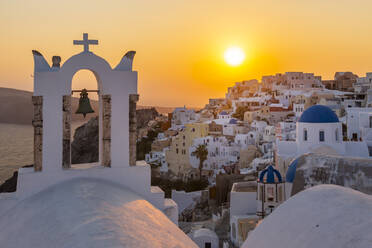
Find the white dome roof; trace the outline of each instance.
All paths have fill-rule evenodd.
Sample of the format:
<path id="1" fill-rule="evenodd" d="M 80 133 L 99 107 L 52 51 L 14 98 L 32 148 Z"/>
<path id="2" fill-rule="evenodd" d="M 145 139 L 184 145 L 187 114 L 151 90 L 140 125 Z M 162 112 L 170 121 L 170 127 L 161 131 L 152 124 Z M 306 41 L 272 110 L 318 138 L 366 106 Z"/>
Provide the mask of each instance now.
<path id="1" fill-rule="evenodd" d="M 345 248 L 349 247 L 360 248 L 371 247 L 372 241 L 372 196 L 356 191 L 352 189 L 334 185 L 321 185 L 310 188 L 295 195 L 282 204 L 267 217 L 250 233 L 242 248 L 278 248 L 299 247 L 303 248 L 324 247 L 340 247 Z"/>
<path id="2" fill-rule="evenodd" d="M 218 240 L 218 238 L 217 234 L 213 231 L 209 229 L 205 228 L 200 228 L 202 229 L 198 229 L 193 232 L 193 236 L 194 238 L 201 237 L 210 237 Z"/>
<path id="3" fill-rule="evenodd" d="M 130 247 L 142 248 L 153 247 L 197 247 L 195 243 L 186 235 L 159 210 L 136 194 L 121 186 L 107 181 L 78 178 L 55 185 L 20 202 L 12 209 L 0 217 L 0 243 L 2 247 L 12 248 L 27 247 L 38 247 L 42 248 L 57 247 L 75 248 Z"/>

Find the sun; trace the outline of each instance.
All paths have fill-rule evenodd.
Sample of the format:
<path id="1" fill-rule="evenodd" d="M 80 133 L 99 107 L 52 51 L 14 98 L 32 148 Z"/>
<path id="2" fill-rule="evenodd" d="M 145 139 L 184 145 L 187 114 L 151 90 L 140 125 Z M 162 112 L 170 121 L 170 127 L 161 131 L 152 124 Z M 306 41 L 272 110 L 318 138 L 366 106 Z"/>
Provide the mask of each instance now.
<path id="1" fill-rule="evenodd" d="M 243 62 L 245 58 L 245 54 L 243 50 L 239 47 L 230 47 L 225 51 L 224 56 L 225 62 L 232 66 L 237 66 L 243 63 Z"/>

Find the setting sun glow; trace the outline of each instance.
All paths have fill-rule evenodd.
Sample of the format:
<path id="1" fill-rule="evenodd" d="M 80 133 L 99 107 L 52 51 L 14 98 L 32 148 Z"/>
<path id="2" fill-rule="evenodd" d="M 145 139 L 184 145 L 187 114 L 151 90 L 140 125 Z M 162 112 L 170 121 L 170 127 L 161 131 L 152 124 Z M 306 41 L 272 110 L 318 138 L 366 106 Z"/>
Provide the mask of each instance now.
<path id="1" fill-rule="evenodd" d="M 232 66 L 236 66 L 241 65 L 245 58 L 245 54 L 244 52 L 241 48 L 237 47 L 231 47 L 227 49 L 224 54 L 224 58 L 227 63 Z"/>

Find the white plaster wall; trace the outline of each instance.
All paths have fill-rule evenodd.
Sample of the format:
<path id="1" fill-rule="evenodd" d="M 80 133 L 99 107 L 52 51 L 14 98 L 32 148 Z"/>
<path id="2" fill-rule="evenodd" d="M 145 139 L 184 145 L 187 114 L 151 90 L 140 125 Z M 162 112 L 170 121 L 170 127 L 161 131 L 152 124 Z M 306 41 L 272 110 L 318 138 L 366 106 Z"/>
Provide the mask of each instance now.
<path id="1" fill-rule="evenodd" d="M 347 135 L 350 140 L 352 138 L 352 134 L 355 133 L 358 135 L 358 139 L 360 137 L 359 126 L 359 114 L 356 110 L 349 108 L 350 109 L 346 109 L 347 113 L 347 119 L 346 117 L 347 123 Z"/>
<path id="2" fill-rule="evenodd" d="M 164 200 L 164 211 L 163 211 L 166 216 L 174 223 L 178 226 L 178 217 L 179 219 L 178 208 L 177 203 L 171 199 L 167 198 L 165 199 Z"/>
<path id="3" fill-rule="evenodd" d="M 212 248 L 218 248 L 219 246 L 219 242 L 218 238 L 207 236 L 201 236 L 199 237 L 193 237 L 192 239 L 199 247 L 200 248 L 205 248 L 205 244 L 206 242 L 210 242 Z"/>
<path id="4" fill-rule="evenodd" d="M 346 123 L 348 128 L 347 129 L 347 135 L 349 139 L 351 139 L 353 133 L 357 133 L 359 139 L 360 136 L 361 138 L 361 126 L 360 121 L 361 123 L 369 125 L 366 123 L 363 123 L 363 116 L 366 113 L 370 113 L 372 112 L 372 108 L 347 108 L 346 111 L 347 112 L 346 119 L 347 123 Z"/>
<path id="5" fill-rule="evenodd" d="M 296 132 L 296 140 L 298 148 L 298 154 L 301 154 L 309 152 L 321 146 L 328 146 L 332 148 L 336 151 L 341 155 L 345 153 L 345 147 L 342 141 L 342 126 L 340 122 L 336 123 L 308 123 L 298 122 Z M 325 138 L 324 142 L 319 142 L 319 134 L 320 130 L 324 130 Z M 307 129 L 307 141 L 304 140 L 304 129 Z M 338 139 L 336 142 L 336 128 L 338 132 Z"/>
<path id="6" fill-rule="evenodd" d="M 256 200 L 256 192 L 231 192 L 230 195 L 230 215 L 238 215 L 255 214 L 257 205 Z"/>
<path id="7" fill-rule="evenodd" d="M 233 124 L 225 124 L 223 127 L 223 135 L 232 136 L 236 135 L 235 134 L 235 126 L 237 125 Z"/>
<path id="8" fill-rule="evenodd" d="M 192 206 L 192 205 L 196 204 L 196 202 L 200 200 L 202 191 L 198 191 L 190 192 L 186 193 L 185 191 L 180 191 L 172 190 L 172 200 L 173 200 L 177 203 L 178 207 L 178 212 L 181 213 L 188 207 Z"/>
<path id="9" fill-rule="evenodd" d="M 242 149 L 246 149 L 248 147 L 249 143 L 248 140 L 249 142 L 249 135 L 247 134 L 237 134 L 235 137 L 234 142 L 240 146 L 241 146 Z"/>

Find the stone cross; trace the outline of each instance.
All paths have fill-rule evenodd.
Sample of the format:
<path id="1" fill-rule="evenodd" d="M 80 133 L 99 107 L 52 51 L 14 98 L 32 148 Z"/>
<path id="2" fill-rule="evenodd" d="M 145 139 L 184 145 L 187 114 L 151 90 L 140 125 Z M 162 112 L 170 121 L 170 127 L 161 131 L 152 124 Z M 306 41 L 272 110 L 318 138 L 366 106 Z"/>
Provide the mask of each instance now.
<path id="1" fill-rule="evenodd" d="M 84 52 L 89 52 L 89 47 L 90 43 L 92 45 L 98 45 L 98 40 L 89 40 L 88 37 L 88 33 L 83 33 L 83 40 L 73 40 L 73 44 L 76 45 L 84 45 Z"/>

